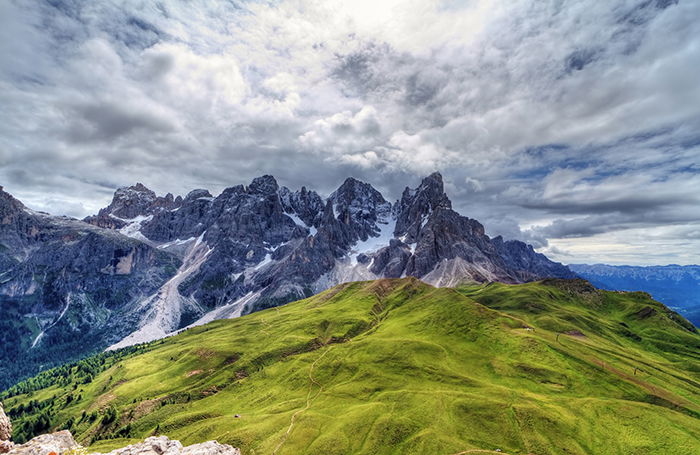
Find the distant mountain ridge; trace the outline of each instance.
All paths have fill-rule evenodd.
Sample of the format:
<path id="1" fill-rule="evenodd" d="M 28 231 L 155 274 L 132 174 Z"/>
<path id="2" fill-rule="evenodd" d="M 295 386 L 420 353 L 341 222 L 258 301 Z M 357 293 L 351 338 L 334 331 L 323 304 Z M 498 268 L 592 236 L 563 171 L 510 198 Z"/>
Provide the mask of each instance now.
<path id="1" fill-rule="evenodd" d="M 687 265 L 683 266 L 674 264 L 662 266 L 630 266 L 626 265 L 616 266 L 601 264 L 572 264 L 568 266 L 576 273 L 601 289 L 632 291 L 640 290 L 648 292 L 656 299 L 679 312 L 696 326 L 700 326 L 700 265 Z"/>
<path id="2" fill-rule="evenodd" d="M 157 339 L 189 326 L 241 315 L 306 297 L 343 282 L 381 278 L 416 277 L 437 286 L 453 286 L 464 281 L 518 283 L 549 277 L 570 278 L 576 276 L 567 267 L 551 261 L 523 242 L 487 237 L 481 224 L 452 210 L 439 172 L 424 178 L 417 188 L 406 188 L 399 200 L 392 204 L 369 184 L 350 177 L 325 200 L 313 190 L 281 188 L 271 175 L 255 178 L 250 184 L 227 188 L 215 198 L 208 190 L 196 189 L 183 196 L 158 196 L 143 184 L 117 189 L 110 205 L 82 221 L 33 212 L 4 191 L 0 193 L 0 288 L 6 342 L 14 345 L 10 360 L 21 355 L 31 368 L 107 347 L 117 348 Z M 62 353 L 46 357 L 36 354 L 52 346 Z M 85 332 L 91 333 L 90 344 L 79 341 Z"/>

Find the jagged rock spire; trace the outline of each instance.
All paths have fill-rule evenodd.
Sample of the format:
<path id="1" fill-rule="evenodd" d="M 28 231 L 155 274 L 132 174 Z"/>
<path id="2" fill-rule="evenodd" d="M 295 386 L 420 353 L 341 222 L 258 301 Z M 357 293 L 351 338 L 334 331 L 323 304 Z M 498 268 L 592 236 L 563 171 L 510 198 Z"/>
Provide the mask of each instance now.
<path id="1" fill-rule="evenodd" d="M 448 210 L 451 209 L 451 202 L 444 191 L 443 179 L 439 172 L 435 172 L 422 180 L 421 184 L 417 188 L 413 189 L 406 187 L 400 200 L 396 204 L 394 210 L 397 216 L 397 221 L 394 235 L 409 243 L 415 242 L 420 228 L 426 223 L 427 219 L 434 211 L 442 209 Z"/>
<path id="2" fill-rule="evenodd" d="M 330 195 L 329 200 L 333 205 L 338 218 L 342 223 L 349 227 L 353 234 L 354 239 L 367 240 L 368 237 L 377 235 L 379 231 L 377 222 L 386 222 L 391 212 L 391 204 L 371 185 L 349 176 L 335 192 Z"/>

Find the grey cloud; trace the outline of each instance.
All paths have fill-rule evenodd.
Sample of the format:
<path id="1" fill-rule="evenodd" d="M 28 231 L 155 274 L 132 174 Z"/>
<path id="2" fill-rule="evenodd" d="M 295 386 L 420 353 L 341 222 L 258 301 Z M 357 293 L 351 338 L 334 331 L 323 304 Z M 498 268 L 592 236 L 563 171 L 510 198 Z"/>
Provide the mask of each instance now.
<path id="1" fill-rule="evenodd" d="M 392 82 L 392 76 L 381 69 L 385 68 L 390 69 L 392 64 L 386 65 L 389 60 L 394 61 L 397 57 L 389 45 L 370 43 L 359 50 L 346 55 L 337 56 L 337 65 L 333 70 L 331 74 L 344 82 L 346 88 L 361 96 L 380 90 L 384 92 L 398 89 Z"/>
<path id="2" fill-rule="evenodd" d="M 106 141 L 113 140 L 123 135 L 136 131 L 145 131 L 151 133 L 166 132 L 174 130 L 174 125 L 162 115 L 112 101 L 103 101 L 96 103 L 88 103 L 72 106 L 68 114 L 71 123 L 67 130 L 67 136 L 70 141 L 75 142 Z"/>
<path id="3" fill-rule="evenodd" d="M 595 60 L 598 53 L 595 49 L 587 48 L 589 49 L 578 49 L 574 51 L 567 56 L 565 60 L 565 67 L 567 72 L 584 70 L 583 69 Z"/>
<path id="4" fill-rule="evenodd" d="M 681 225 L 697 222 L 699 211 L 679 213 L 674 210 L 670 211 L 648 211 L 640 215 L 621 213 L 600 215 L 596 214 L 571 218 L 556 219 L 549 224 L 531 229 L 532 235 L 539 235 L 548 238 L 571 238 L 586 237 L 609 232 L 626 230 L 636 228 L 647 228 L 664 225 L 668 226 Z"/>
<path id="5" fill-rule="evenodd" d="M 681 206 L 685 204 L 700 204 L 698 198 L 688 194 L 670 194 L 664 195 L 641 194 L 634 196 L 612 197 L 608 200 L 590 201 L 582 201 L 574 196 L 553 201 L 544 200 L 529 202 L 523 202 L 521 206 L 528 209 L 545 210 L 551 213 L 577 214 L 622 212 L 627 213 L 644 213 L 650 210 L 658 209 L 670 206 Z"/>
<path id="6" fill-rule="evenodd" d="M 148 81 L 157 81 L 174 68 L 175 64 L 175 59 L 172 54 L 158 53 L 151 54 L 144 58 L 144 63 L 140 71 L 140 76 Z"/>

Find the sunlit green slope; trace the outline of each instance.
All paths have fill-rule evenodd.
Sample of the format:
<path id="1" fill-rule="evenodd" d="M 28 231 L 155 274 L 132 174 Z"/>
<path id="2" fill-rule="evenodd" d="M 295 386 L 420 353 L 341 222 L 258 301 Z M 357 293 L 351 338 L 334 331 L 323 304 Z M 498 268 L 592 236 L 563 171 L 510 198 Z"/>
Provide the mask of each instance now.
<path id="1" fill-rule="evenodd" d="M 515 286 L 497 285 L 465 286 L 458 290 L 433 288 L 412 278 L 345 284 L 308 299 L 233 320 L 217 321 L 132 352 L 120 360 L 106 355 L 85 365 L 45 374 L 2 398 L 14 418 L 18 437 L 37 429 L 70 427 L 79 440 L 103 450 L 160 432 L 188 444 L 213 439 L 241 447 L 244 454 L 458 454 L 500 449 L 505 454 L 688 454 L 697 451 L 700 434 L 700 336 L 684 321 L 642 294 L 621 294 L 592 290 L 580 282 L 554 281 Z"/>

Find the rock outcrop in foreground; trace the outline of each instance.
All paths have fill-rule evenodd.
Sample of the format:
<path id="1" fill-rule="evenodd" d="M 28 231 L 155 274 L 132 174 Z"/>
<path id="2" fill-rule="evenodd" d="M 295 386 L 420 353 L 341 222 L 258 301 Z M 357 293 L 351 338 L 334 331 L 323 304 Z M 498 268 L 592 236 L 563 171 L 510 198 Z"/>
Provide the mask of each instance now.
<path id="1" fill-rule="evenodd" d="M 107 455 L 241 455 L 240 450 L 229 445 L 221 444 L 216 441 L 209 441 L 184 447 L 178 440 L 171 440 L 165 436 L 160 436 L 156 437 L 148 437 L 144 442 L 131 445 L 112 451 Z"/>
<path id="2" fill-rule="evenodd" d="M 12 427 L 11 423 L 9 419 L 4 412 L 2 404 L 0 402 L 0 453 L 4 453 L 8 451 L 12 447 L 12 443 L 9 440 L 11 439 Z"/>
<path id="3" fill-rule="evenodd" d="M 16 445 L 9 441 L 11 433 L 11 425 L 0 404 L 0 453 L 6 453 L 10 455 L 50 455 L 77 454 L 88 454 L 87 450 L 78 444 L 68 430 L 37 436 L 24 444 Z M 148 437 L 142 442 L 109 452 L 109 455 L 241 455 L 240 450 L 229 445 L 221 444 L 216 441 L 210 441 L 185 447 L 177 440 L 172 440 L 165 436 Z"/>
<path id="4" fill-rule="evenodd" d="M 52 453 L 60 455 L 73 450 L 81 448 L 68 430 L 64 430 L 50 434 L 41 435 L 36 437 L 24 444 L 18 445 L 11 445 L 8 455 L 48 455 Z"/>

